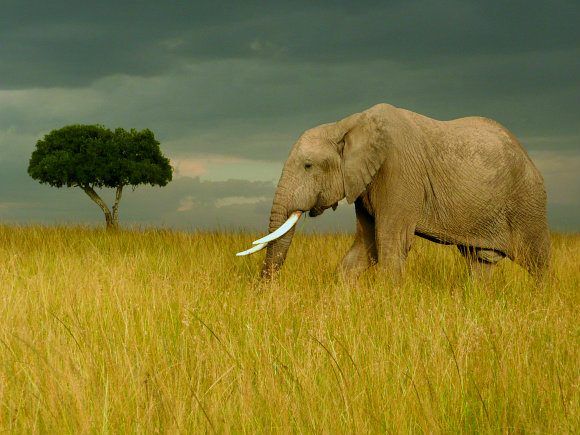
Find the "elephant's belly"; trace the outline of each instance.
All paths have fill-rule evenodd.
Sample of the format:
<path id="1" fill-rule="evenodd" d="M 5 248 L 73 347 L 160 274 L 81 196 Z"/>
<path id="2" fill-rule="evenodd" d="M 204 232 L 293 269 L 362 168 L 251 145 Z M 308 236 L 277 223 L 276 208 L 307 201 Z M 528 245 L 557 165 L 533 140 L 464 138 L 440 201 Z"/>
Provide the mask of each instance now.
<path id="1" fill-rule="evenodd" d="M 471 228 L 465 228 L 456 230 L 451 228 L 439 228 L 430 225 L 418 224 L 415 230 L 415 235 L 437 243 L 475 247 L 485 249 L 489 249 L 507 254 L 509 250 L 509 238 L 506 231 L 497 227 L 491 229 L 483 227 Z"/>
<path id="2" fill-rule="evenodd" d="M 436 243 L 448 245 L 451 244 L 458 244 L 455 242 L 451 241 L 444 237 L 441 237 L 441 235 L 437 235 L 417 229 L 415 232 L 416 237 L 417 236 Z"/>

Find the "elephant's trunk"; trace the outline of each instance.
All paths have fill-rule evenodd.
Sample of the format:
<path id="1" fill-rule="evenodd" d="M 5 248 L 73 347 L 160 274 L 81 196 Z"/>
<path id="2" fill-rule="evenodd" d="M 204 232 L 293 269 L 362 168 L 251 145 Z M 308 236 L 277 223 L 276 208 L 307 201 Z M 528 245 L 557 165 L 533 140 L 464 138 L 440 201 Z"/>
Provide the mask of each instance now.
<path id="1" fill-rule="evenodd" d="M 267 251 L 262 270 L 262 278 L 271 278 L 280 268 L 284 262 L 294 234 L 295 228 L 294 225 L 288 232 L 281 237 L 270 242 L 267 247 Z M 286 221 L 293 210 L 288 210 L 288 193 L 280 183 L 277 189 L 274 199 L 270 215 L 269 228 L 269 232 L 273 232 L 281 226 Z"/>

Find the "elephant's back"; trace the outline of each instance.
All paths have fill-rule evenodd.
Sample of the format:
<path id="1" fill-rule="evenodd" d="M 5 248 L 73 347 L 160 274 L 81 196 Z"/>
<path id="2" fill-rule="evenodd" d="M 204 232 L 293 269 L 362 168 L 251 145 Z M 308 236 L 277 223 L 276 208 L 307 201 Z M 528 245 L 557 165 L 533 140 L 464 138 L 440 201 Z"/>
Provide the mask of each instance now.
<path id="1" fill-rule="evenodd" d="M 475 166 L 475 168 L 492 170 L 496 176 L 503 176 L 518 180 L 525 179 L 531 182 L 543 184 L 542 176 L 532 161 L 527 152 L 513 133 L 497 121 L 483 117 L 473 116 L 446 121 L 436 121 L 439 132 L 436 145 L 441 152 L 448 152 L 453 155 L 457 163 L 467 168 Z"/>
<path id="2" fill-rule="evenodd" d="M 470 185 L 475 188 L 493 185 L 501 189 L 506 188 L 513 192 L 513 183 L 521 184 L 525 181 L 527 187 L 536 186 L 539 191 L 543 191 L 543 178 L 526 151 L 514 134 L 498 122 L 488 118 L 477 116 L 464 117 L 446 121 L 437 120 L 405 109 L 397 109 L 398 113 L 411 125 L 417 128 L 422 133 L 423 147 L 428 158 L 437 168 L 446 167 L 449 176 L 461 181 L 462 185 Z"/>

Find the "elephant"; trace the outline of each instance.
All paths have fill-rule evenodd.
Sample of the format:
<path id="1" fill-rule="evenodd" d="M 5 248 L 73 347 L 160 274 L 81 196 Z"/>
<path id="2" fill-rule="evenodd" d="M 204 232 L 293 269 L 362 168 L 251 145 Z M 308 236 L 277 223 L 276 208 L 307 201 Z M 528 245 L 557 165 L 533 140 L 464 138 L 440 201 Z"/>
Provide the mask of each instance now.
<path id="1" fill-rule="evenodd" d="M 456 245 L 471 266 L 487 269 L 506 256 L 540 279 L 550 264 L 550 238 L 546 215 L 546 193 L 542 176 L 520 143 L 511 132 L 494 120 L 477 116 L 441 121 L 387 104 L 379 104 L 333 123 L 324 124 L 305 131 L 293 146 L 285 163 L 276 189 L 270 214 L 269 235 L 255 242 L 255 246 L 241 255 L 267 248 L 261 274 L 263 278 L 272 277 L 284 263 L 294 232 L 294 224 L 304 212 L 316 217 L 343 199 L 354 206 L 356 217 L 356 232 L 353 243 L 339 266 L 340 275 L 354 279 L 374 263 L 397 279 L 403 275 L 405 262 L 415 235 L 442 244 Z"/>

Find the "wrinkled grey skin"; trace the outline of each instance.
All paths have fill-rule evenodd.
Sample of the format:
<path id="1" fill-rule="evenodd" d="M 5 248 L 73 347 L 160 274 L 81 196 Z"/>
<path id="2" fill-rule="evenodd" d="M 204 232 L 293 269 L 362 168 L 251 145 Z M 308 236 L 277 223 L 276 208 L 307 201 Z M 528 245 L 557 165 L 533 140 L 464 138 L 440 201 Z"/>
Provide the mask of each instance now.
<path id="1" fill-rule="evenodd" d="M 546 195 L 542 176 L 516 138 L 506 129 L 495 121 L 480 117 L 470 117 L 447 121 L 439 121 L 386 104 L 380 104 L 335 123 L 325 124 L 304 132 L 293 147 L 283 169 L 273 201 L 269 227 L 270 232 L 278 228 L 294 210 L 308 211 L 315 217 L 345 197 L 350 204 L 354 201 L 357 221 L 355 241 L 339 266 L 342 275 L 348 278 L 355 277 L 374 263 L 389 271 L 396 280 L 401 276 L 406 258 L 415 235 L 440 243 L 456 245 L 473 267 L 487 268 L 506 256 L 539 278 L 548 266 L 550 255 L 550 242 L 546 216 Z M 262 277 L 269 277 L 280 268 L 286 257 L 293 235 L 293 229 L 283 237 L 269 244 L 262 271 Z"/>

